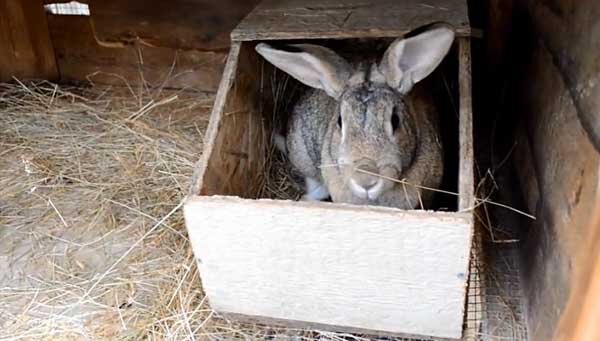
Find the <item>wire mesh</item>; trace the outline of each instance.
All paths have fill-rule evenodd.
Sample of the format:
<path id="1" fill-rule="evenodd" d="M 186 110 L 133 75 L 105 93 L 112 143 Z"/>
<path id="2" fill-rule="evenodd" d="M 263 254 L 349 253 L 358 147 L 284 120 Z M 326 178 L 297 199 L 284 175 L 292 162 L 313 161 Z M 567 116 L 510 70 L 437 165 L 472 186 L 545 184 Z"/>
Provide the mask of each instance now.
<path id="1" fill-rule="evenodd" d="M 484 235 L 486 231 L 477 223 L 476 228 L 471 259 L 463 340 L 527 340 L 527 332 L 523 304 L 518 247 L 516 244 L 507 244 L 497 243 L 487 240 Z"/>

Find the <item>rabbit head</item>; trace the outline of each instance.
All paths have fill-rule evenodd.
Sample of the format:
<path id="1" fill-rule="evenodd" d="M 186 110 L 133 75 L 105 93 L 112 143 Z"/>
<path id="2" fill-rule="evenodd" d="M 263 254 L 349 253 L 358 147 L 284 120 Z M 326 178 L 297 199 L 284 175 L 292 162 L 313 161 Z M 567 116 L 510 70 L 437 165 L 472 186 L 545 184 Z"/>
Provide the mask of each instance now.
<path id="1" fill-rule="evenodd" d="M 289 46 L 285 50 L 275 49 L 264 43 L 257 45 L 257 51 L 273 64 L 306 85 L 323 91 L 337 102 L 335 113 L 327 113 L 327 131 L 322 144 L 322 163 L 329 161 L 336 165 L 334 170 L 323 169 L 323 177 L 334 201 L 357 203 L 378 203 L 391 192 L 400 190 L 398 182 L 392 179 L 402 179 L 406 171 L 414 163 L 424 133 L 419 125 L 423 121 L 417 119 L 406 96 L 416 83 L 428 76 L 441 62 L 449 50 L 454 39 L 454 31 L 445 26 L 439 26 L 413 37 L 395 40 L 388 48 L 379 62 L 362 61 L 352 65 L 334 52 L 322 46 L 303 44 Z"/>

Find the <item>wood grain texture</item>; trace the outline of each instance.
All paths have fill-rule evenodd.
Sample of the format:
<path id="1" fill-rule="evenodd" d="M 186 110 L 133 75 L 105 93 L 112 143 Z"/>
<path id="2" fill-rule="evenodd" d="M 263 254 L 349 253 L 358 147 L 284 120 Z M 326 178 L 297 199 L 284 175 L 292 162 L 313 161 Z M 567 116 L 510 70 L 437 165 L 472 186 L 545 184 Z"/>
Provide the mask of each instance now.
<path id="1" fill-rule="evenodd" d="M 56 80 L 58 74 L 52 45 L 42 2 L 41 0 L 1 0 L 0 5 L 0 81 L 6 81 L 14 77 L 23 79 L 32 78 Z"/>
<path id="2" fill-rule="evenodd" d="M 231 35 L 232 39 L 238 41 L 284 39 L 362 38 L 369 37 L 398 37 L 422 26 L 441 21 L 446 22 L 455 27 L 457 34 L 465 36 L 471 34 L 466 0 L 405 0 L 401 1 L 387 0 L 368 1 L 362 0 L 267 0 L 255 8 L 236 28 Z"/>
<path id="3" fill-rule="evenodd" d="M 460 98 L 459 103 L 459 178 L 459 211 L 471 210 L 475 207 L 474 186 L 474 162 L 473 139 L 472 79 L 471 68 L 471 57 L 470 38 L 459 38 L 459 94 Z"/>
<path id="4" fill-rule="evenodd" d="M 582 265 L 575 269 L 573 276 L 573 287 L 565 310 L 561 317 L 554 339 L 558 341 L 579 340 L 600 340 L 600 305 L 597 303 L 600 302 L 600 167 L 598 167 L 598 182 L 596 188 L 596 206 L 592 213 L 592 221 L 593 230 L 591 234 L 583 248 L 587 251 L 586 259 L 582 261 Z"/>
<path id="5" fill-rule="evenodd" d="M 229 34 L 238 22 L 257 4 L 259 0 L 186 0 L 152 1 L 150 6 L 146 0 L 110 1 L 102 0 L 90 0 L 90 10 L 97 37 L 101 42 L 110 43 L 129 43 L 139 39 L 144 45 L 211 51 L 226 51 L 230 44 Z"/>
<path id="6" fill-rule="evenodd" d="M 524 260 L 523 269 L 529 331 L 532 340 L 548 340 L 552 338 L 556 327 L 577 285 L 576 273 L 585 265 L 592 252 L 588 243 L 597 227 L 591 215 L 597 208 L 597 188 L 600 157 L 578 117 L 578 110 L 559 67 L 555 64 L 553 54 L 536 34 L 532 33 L 531 41 L 522 52 L 521 64 L 518 68 L 514 93 L 516 103 L 508 110 L 516 110 L 517 114 L 524 118 L 524 132 L 515 151 L 518 161 L 515 165 L 527 207 L 537 218 L 531 225 L 530 232 L 523 246 Z"/>
<path id="7" fill-rule="evenodd" d="M 267 200 L 248 200 L 232 197 L 213 196 L 207 197 L 191 196 L 183 207 L 191 242 L 197 259 L 204 287 L 213 308 L 220 312 L 322 324 L 338 331 L 350 327 L 386 332 L 452 338 L 459 338 L 462 333 L 466 287 L 472 232 L 471 214 L 396 210 L 391 208 Z"/>
<path id="8" fill-rule="evenodd" d="M 192 194 L 211 195 L 233 195 L 249 198 L 256 198 L 261 184 L 268 145 L 270 145 L 270 124 L 263 115 L 272 114 L 271 70 L 254 50 L 254 43 L 234 43 L 231 48 L 221 83 L 215 101 L 208 128 L 205 136 L 204 151 L 198 165 L 192 190 Z"/>
<path id="9" fill-rule="evenodd" d="M 311 322 L 290 320 L 291 319 L 278 319 L 270 317 L 244 315 L 232 313 L 221 313 L 225 318 L 246 323 L 258 324 L 264 326 L 281 327 L 294 329 L 298 329 L 322 331 L 331 331 L 338 332 L 342 331 L 346 334 L 355 334 L 368 338 L 369 340 L 373 340 L 393 338 L 393 340 L 413 340 L 448 341 L 456 341 L 456 338 L 447 338 L 401 333 L 394 333 L 369 329 L 350 327 L 343 327 Z M 461 340 L 470 340 L 464 334 Z M 358 338 L 354 335 L 347 338 Z"/>
<path id="10" fill-rule="evenodd" d="M 592 0 L 563 0 L 547 1 L 536 0 L 528 2 L 534 28 L 553 57 L 553 63 L 557 66 L 571 96 L 577 112 L 577 116 L 588 137 L 594 146 L 600 154 L 600 27 L 597 22 L 600 17 L 600 1 Z"/>
<path id="11" fill-rule="evenodd" d="M 219 133 L 219 129 L 224 110 L 227 102 L 227 96 L 234 83 L 240 56 L 241 43 L 233 43 L 230 49 L 216 96 L 212 109 L 208 127 L 205 133 L 204 144 L 204 148 L 200 158 L 195 167 L 191 182 L 190 194 L 197 195 L 201 193 L 203 186 L 209 187 L 211 184 L 205 184 L 204 178 L 209 164 L 213 157 L 213 149 Z M 220 183 L 213 184 L 211 189 L 205 189 L 204 192 L 211 194 L 219 194 L 216 188 Z M 242 191 L 238 188 L 234 188 L 229 191 Z M 209 174 L 206 178 L 210 178 Z"/>
<path id="12" fill-rule="evenodd" d="M 56 53 L 56 58 L 60 72 L 61 81 L 84 81 L 91 80 L 95 83 L 121 85 L 136 85 L 147 83 L 152 86 L 161 86 L 173 88 L 193 88 L 205 91 L 216 91 L 226 59 L 226 53 L 220 52 L 207 52 L 194 50 L 180 51 L 170 48 L 129 45 L 118 47 L 108 47 L 100 45 L 95 38 L 88 16 L 79 16 L 48 15 L 48 21 Z"/>
<path id="13" fill-rule="evenodd" d="M 518 141 L 515 166 L 527 208 L 538 218 L 531 225 L 527 239 L 523 246 L 524 262 L 523 270 L 529 335 L 532 340 L 596 340 L 599 316 L 594 288 L 598 249 L 599 179 L 600 155 L 598 145 L 598 130 L 600 101 L 598 81 L 600 48 L 597 20 L 600 9 L 599 2 L 591 0 L 576 1 L 570 0 L 531 0 L 513 3 L 517 26 L 505 30 L 514 34 L 504 40 L 510 41 L 514 61 L 507 109 L 523 120 L 518 125 Z"/>

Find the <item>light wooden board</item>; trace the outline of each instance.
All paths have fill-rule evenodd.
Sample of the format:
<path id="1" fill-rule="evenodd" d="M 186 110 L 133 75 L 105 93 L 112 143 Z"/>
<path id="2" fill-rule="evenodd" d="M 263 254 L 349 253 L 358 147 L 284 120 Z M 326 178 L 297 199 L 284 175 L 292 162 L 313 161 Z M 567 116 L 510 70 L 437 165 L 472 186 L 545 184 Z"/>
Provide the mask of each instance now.
<path id="1" fill-rule="evenodd" d="M 232 45 L 212 111 L 209 125 L 206 132 L 202 156 L 196 168 L 192 185 L 191 193 L 205 195 L 234 195 L 249 198 L 255 198 L 260 188 L 266 156 L 270 142 L 270 123 L 264 118 L 272 113 L 272 83 L 270 69 L 254 50 L 253 43 L 236 43 Z"/>
<path id="2" fill-rule="evenodd" d="M 262 3 L 249 14 L 236 28 L 231 35 L 232 39 L 241 41 L 277 39 L 306 39 L 384 37 L 398 37 L 424 25 L 442 21 L 455 26 L 458 35 L 471 35 L 466 0 L 378 0 L 374 1 L 358 0 L 267 0 Z"/>
<path id="3" fill-rule="evenodd" d="M 184 207 L 185 219 L 202 278 L 203 286 L 209 298 L 212 308 L 220 312 L 240 314 L 253 317 L 297 321 L 326 325 L 335 331 L 350 327 L 383 332 L 459 339 L 462 333 L 465 302 L 465 294 L 472 234 L 471 214 L 411 211 L 362 206 L 265 200 L 248 200 L 232 197 L 213 196 L 209 197 L 190 196 Z"/>
<path id="4" fill-rule="evenodd" d="M 43 6 L 41 0 L 1 0 L 0 5 L 0 81 L 7 81 L 13 77 L 22 78 L 34 78 L 55 80 L 58 74 L 52 45 L 49 33 Z"/>
<path id="5" fill-rule="evenodd" d="M 60 15 L 48 15 L 48 21 L 56 54 L 56 58 L 62 81 L 86 81 L 90 78 L 94 83 L 105 84 L 110 84 L 123 86 L 127 84 L 133 86 L 145 83 L 155 86 L 161 86 L 175 88 L 192 88 L 204 91 L 215 91 L 218 87 L 227 54 L 223 52 L 202 51 L 194 50 L 180 50 L 164 47 L 151 47 L 140 44 L 105 46 L 99 43 L 94 34 L 90 21 L 90 17 L 84 16 Z"/>
<path id="6" fill-rule="evenodd" d="M 459 211 L 471 210 L 475 207 L 474 186 L 474 161 L 473 138 L 472 87 L 471 57 L 470 38 L 459 38 L 459 72 L 458 74 L 460 103 L 459 114 L 459 177 L 458 181 L 459 185 Z"/>

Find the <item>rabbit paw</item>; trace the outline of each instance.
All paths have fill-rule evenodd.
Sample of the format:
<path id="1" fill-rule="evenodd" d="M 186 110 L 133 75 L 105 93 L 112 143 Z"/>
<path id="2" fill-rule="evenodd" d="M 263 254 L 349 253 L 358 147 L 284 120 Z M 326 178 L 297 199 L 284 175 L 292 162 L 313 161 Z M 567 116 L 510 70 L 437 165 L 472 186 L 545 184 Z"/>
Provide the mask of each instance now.
<path id="1" fill-rule="evenodd" d="M 305 178 L 306 188 L 306 194 L 302 196 L 301 201 L 320 201 L 329 198 L 329 192 L 325 186 L 319 182 L 311 178 Z"/>

